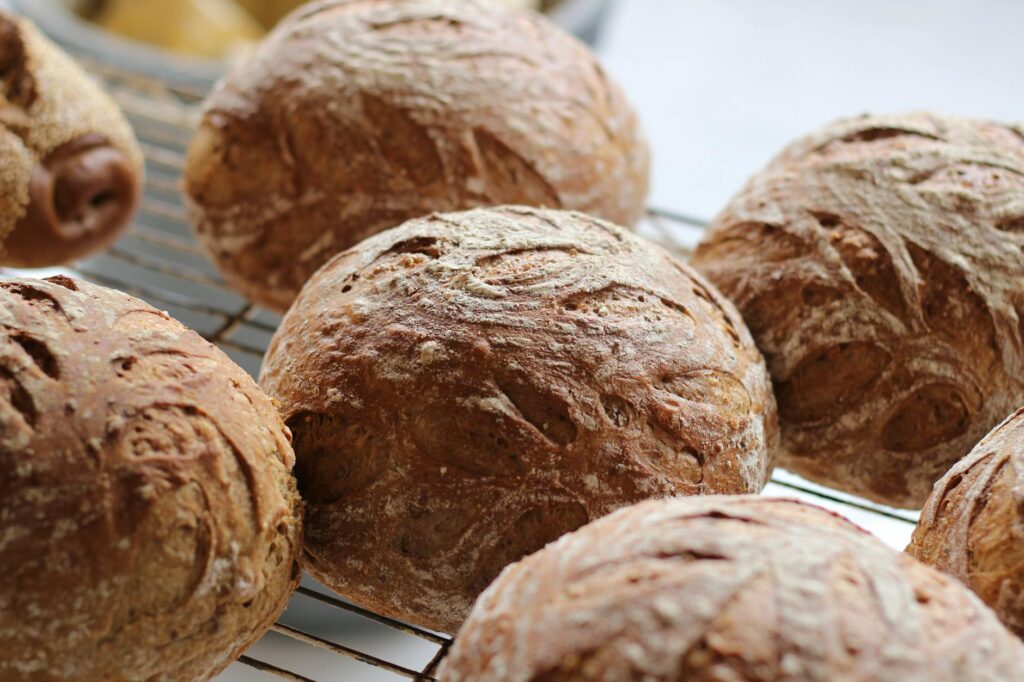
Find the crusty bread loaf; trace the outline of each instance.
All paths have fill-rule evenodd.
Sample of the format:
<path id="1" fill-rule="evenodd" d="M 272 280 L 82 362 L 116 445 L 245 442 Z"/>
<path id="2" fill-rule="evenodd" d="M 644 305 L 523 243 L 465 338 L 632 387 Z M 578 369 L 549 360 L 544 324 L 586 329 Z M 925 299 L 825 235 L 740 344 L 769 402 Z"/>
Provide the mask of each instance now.
<path id="1" fill-rule="evenodd" d="M 648 153 L 631 108 L 585 47 L 536 13 L 509 9 L 492 0 L 322 0 L 302 7 L 284 21 L 251 58 L 234 70 L 209 97 L 199 131 L 189 151 L 185 183 L 194 224 L 209 253 L 231 283 L 253 301 L 284 311 L 311 274 L 332 256 L 376 232 L 429 213 L 498 204 L 521 204 L 581 210 L 629 227 L 640 217 L 647 189 Z"/>
<path id="2" fill-rule="evenodd" d="M 936 483 L 907 551 L 913 556 L 962 580 L 993 608 L 1007 626 L 1024 638 L 1024 484 L 1024 407 L 991 432 L 964 458 Z"/>
<path id="3" fill-rule="evenodd" d="M 0 281 L 0 567 L 0 678 L 6 682 L 177 680 L 203 680 L 213 676 L 263 633 L 284 607 L 300 576 L 301 506 L 290 471 L 294 458 L 283 423 L 269 400 L 247 375 L 219 350 L 161 312 L 126 294 L 62 277 L 46 280 L 12 279 Z"/>
<path id="4" fill-rule="evenodd" d="M 1024 400 L 1024 128 L 929 114 L 897 116 L 871 116 L 839 121 L 795 143 L 750 182 L 718 217 L 694 256 L 694 264 L 737 304 L 766 359 L 775 384 L 783 433 L 781 465 L 816 481 L 899 507 L 921 506 L 935 481 L 995 424 Z"/>
<path id="5" fill-rule="evenodd" d="M 307 569 L 341 594 L 375 610 L 449 632 L 458 627 L 476 596 L 503 567 L 554 538 L 618 507 L 649 497 L 685 494 L 759 491 L 765 483 L 777 437 L 775 407 L 764 363 L 733 307 L 697 275 L 659 248 L 605 222 L 578 213 L 505 207 L 429 216 L 379 234 L 336 257 L 310 280 L 276 333 L 264 363 L 260 384 L 277 400 L 293 433 L 300 490 L 309 505 L 306 529 Z"/>
<path id="6" fill-rule="evenodd" d="M 1024 679 L 1024 647 L 962 584 L 888 547 L 835 514 L 795 501 L 753 497 L 710 496 L 645 502 L 603 518 L 507 568 L 479 598 L 441 669 L 442 682 L 585 682 L 639 680 L 646 682 L 995 682 Z"/>
<path id="7" fill-rule="evenodd" d="M 79 258 L 110 243 L 129 222 L 141 188 L 142 158 L 130 128 L 115 104 L 64 54 L 38 32 L 28 21 L 0 11 L 0 263 L 25 267 L 52 265 Z"/>

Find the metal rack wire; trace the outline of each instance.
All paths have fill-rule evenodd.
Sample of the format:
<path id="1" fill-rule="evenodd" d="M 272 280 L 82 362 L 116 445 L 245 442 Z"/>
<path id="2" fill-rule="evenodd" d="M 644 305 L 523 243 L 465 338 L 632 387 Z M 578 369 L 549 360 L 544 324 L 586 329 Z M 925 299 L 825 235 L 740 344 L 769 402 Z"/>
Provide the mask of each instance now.
<path id="1" fill-rule="evenodd" d="M 216 344 L 251 374 L 257 374 L 264 350 L 280 319 L 276 314 L 253 306 L 229 288 L 204 256 L 188 228 L 179 189 L 184 154 L 204 91 L 192 85 L 155 82 L 82 55 L 76 55 L 107 87 L 131 120 L 146 155 L 147 181 L 141 209 L 132 228 L 109 251 L 76 265 L 74 271 L 87 279 L 131 293 L 166 311 Z M 226 672 L 231 679 L 249 679 L 255 670 L 288 680 L 324 680 L 319 671 L 341 667 L 341 659 L 315 659 L 320 651 L 368 666 L 362 671 L 346 668 L 340 679 L 394 679 L 433 680 L 451 638 L 394 620 L 345 602 L 313 584 L 299 588 L 288 611 L 265 638 Z M 781 471 L 777 473 L 765 494 L 801 497 L 840 512 L 895 546 L 905 543 L 917 515 L 885 508 L 810 483 Z M 685 257 L 704 227 L 699 219 L 652 208 L 638 231 Z M 327 608 L 326 617 L 308 618 L 311 607 Z"/>

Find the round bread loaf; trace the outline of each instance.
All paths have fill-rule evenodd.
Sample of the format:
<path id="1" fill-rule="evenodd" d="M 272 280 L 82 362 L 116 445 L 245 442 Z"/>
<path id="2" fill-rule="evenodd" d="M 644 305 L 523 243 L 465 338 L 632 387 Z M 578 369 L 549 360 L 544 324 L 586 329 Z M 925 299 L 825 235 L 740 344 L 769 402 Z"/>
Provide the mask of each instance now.
<path id="1" fill-rule="evenodd" d="M 478 600 L 449 653 L 439 676 L 443 682 L 586 682 L 636 680 L 647 682 L 836 682 L 992 682 L 1024 679 L 1024 647 L 970 591 L 954 580 L 890 548 L 835 514 L 796 501 L 747 496 L 715 496 L 643 502 L 597 521 L 507 568 Z"/>
<path id="2" fill-rule="evenodd" d="M 339 593 L 380 612 L 451 633 L 459 626 L 476 596 L 505 565 L 612 509 L 646 498 L 685 494 L 759 491 L 765 484 L 777 435 L 775 407 L 764 363 L 733 307 L 697 275 L 659 248 L 605 222 L 578 213 L 507 207 L 428 216 L 377 235 L 336 257 L 310 280 L 272 339 L 260 383 L 279 403 L 294 437 L 299 488 L 308 504 L 305 547 L 308 570 Z"/>
<path id="3" fill-rule="evenodd" d="M 840 121 L 795 143 L 750 182 L 718 217 L 694 256 L 694 264 L 737 304 L 765 356 L 775 384 L 783 436 L 780 465 L 816 481 L 895 506 L 920 507 L 935 481 L 1024 397 L 1024 128 L 928 114 L 899 116 L 870 116 Z"/>
<path id="4" fill-rule="evenodd" d="M 129 126 L 118 108 L 72 61 L 25 20 L 0 11 L 0 263 L 21 267 L 38 267 L 66 262 L 86 255 L 112 242 L 128 223 L 138 200 L 143 170 L 142 157 Z"/>
<path id="5" fill-rule="evenodd" d="M 203 243 L 231 284 L 252 300 L 278 310 L 286 309 L 310 275 L 331 257 L 372 234 L 429 213 L 500 204 L 520 204 L 581 210 L 629 227 L 641 216 L 648 180 L 648 151 L 630 106 L 584 46 L 537 14 L 504 7 L 493 0 L 369 0 L 323 0 L 308 4 L 283 21 L 251 58 L 234 70 L 209 97 L 199 130 L 189 150 L 185 183 L 194 224 Z"/>
<path id="6" fill-rule="evenodd" d="M 1024 638 L 1024 485 L 1024 407 L 995 429 L 936 483 L 907 551 L 913 556 L 962 580 L 993 608 L 1007 626 Z"/>
<path id="7" fill-rule="evenodd" d="M 294 458 L 285 428 L 273 405 L 248 376 L 217 349 L 160 311 L 125 294 L 59 276 L 47 280 L 11 279 L 0 281 L 0 567 L 0 678 L 6 682 L 170 680 L 206 680 L 221 670 L 262 634 L 283 609 L 300 576 L 301 506 L 290 471 Z"/>

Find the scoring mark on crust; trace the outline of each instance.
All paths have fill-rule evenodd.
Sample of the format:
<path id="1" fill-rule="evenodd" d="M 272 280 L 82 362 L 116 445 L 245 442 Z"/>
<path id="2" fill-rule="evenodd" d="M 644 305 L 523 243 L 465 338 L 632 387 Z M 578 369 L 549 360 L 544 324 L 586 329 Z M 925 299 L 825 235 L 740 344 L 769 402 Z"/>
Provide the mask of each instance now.
<path id="1" fill-rule="evenodd" d="M 441 253 L 437 245 L 439 241 L 436 237 L 424 236 L 419 236 L 399 241 L 387 249 L 382 255 L 399 254 L 413 254 L 413 253 L 425 255 L 435 259 L 440 257 Z"/>
<path id="2" fill-rule="evenodd" d="M 627 428 L 636 423 L 638 415 L 637 409 L 623 397 L 611 394 L 606 394 L 601 396 L 601 403 L 603 411 L 610 422 L 619 428 Z"/>
<path id="3" fill-rule="evenodd" d="M 0 290 L 4 290 L 23 299 L 28 304 L 37 308 L 44 309 L 49 309 L 50 311 L 62 314 L 64 313 L 62 306 L 55 296 L 26 282 L 0 282 Z"/>
<path id="4" fill-rule="evenodd" d="M 721 262 L 730 262 L 738 260 L 760 263 L 784 262 L 807 255 L 810 249 L 805 241 L 780 226 L 764 222 L 746 221 L 731 224 L 715 230 L 711 239 L 701 243 L 698 247 L 695 261 L 708 263 Z"/>
<path id="5" fill-rule="evenodd" d="M 900 452 L 916 452 L 950 441 L 966 433 L 971 423 L 971 413 L 963 396 L 957 387 L 947 384 L 931 384 L 920 388 L 908 395 L 897 405 L 883 428 L 882 443 L 889 450 Z"/>
<path id="6" fill-rule="evenodd" d="M 995 228 L 1001 231 L 1020 234 L 1024 234 L 1024 216 L 1018 216 L 1002 220 L 996 223 Z"/>
<path id="7" fill-rule="evenodd" d="M 838 142 L 846 144 L 867 142 L 867 143 L 901 137 L 915 137 L 937 141 L 942 141 L 941 137 L 918 130 L 891 126 L 871 126 L 848 134 L 838 139 Z"/>
<path id="8" fill-rule="evenodd" d="M 553 187 L 535 167 L 489 131 L 477 127 L 473 132 L 473 137 L 480 159 L 481 169 L 486 185 L 485 192 L 488 198 L 496 202 L 539 206 L 549 208 L 561 208 L 561 200 Z"/>
<path id="9" fill-rule="evenodd" d="M 26 334 L 13 334 L 10 339 L 20 346 L 42 372 L 53 379 L 60 379 L 60 366 L 58 361 L 45 343 Z"/>
<path id="10" fill-rule="evenodd" d="M 494 546 L 481 557 L 471 587 L 476 594 L 488 586 L 503 568 L 527 555 L 536 551 L 565 534 L 580 528 L 590 520 L 588 512 L 583 505 L 578 502 L 569 500 L 561 501 L 556 500 L 526 511 L 513 522 Z"/>
<path id="11" fill-rule="evenodd" d="M 955 345 L 959 351 L 970 351 L 972 363 L 982 364 L 995 362 L 997 354 L 997 347 L 994 322 L 984 298 L 973 289 L 963 271 L 958 267 L 944 261 L 931 252 L 907 241 L 907 248 L 920 277 L 919 285 L 921 313 L 928 329 Z"/>
<path id="12" fill-rule="evenodd" d="M 20 414 L 26 425 L 30 428 L 35 428 L 38 416 L 38 412 L 32 397 L 15 374 L 6 367 L 0 366 L 0 399 L 5 400 L 14 410 Z"/>
<path id="13" fill-rule="evenodd" d="M 690 281 L 694 294 L 700 299 L 706 302 L 721 320 L 723 327 L 736 348 L 742 347 L 741 339 L 738 331 L 733 321 L 722 304 L 716 298 L 712 293 L 697 280 L 684 271 L 677 265 L 681 272 L 686 275 Z"/>
<path id="14" fill-rule="evenodd" d="M 73 279 L 63 275 L 56 275 L 44 279 L 45 281 L 61 286 L 74 292 L 78 292 L 79 290 L 77 284 Z"/>
<path id="15" fill-rule="evenodd" d="M 387 461 L 387 452 L 378 435 L 364 425 L 339 415 L 328 415 L 305 411 L 296 414 L 287 419 L 286 424 L 292 433 L 296 462 L 295 473 L 303 496 L 313 504 L 329 504 L 369 486 L 380 477 Z"/>
<path id="16" fill-rule="evenodd" d="M 35 81 L 28 70 L 27 53 L 20 27 L 13 21 L 5 17 L 0 17 L 0 86 L 6 103 L 26 110 L 35 102 L 37 94 Z M 3 109 L 4 102 L 0 102 L 0 110 Z"/>
<path id="17" fill-rule="evenodd" d="M 794 423 L 810 423 L 838 416 L 861 402 L 888 366 L 891 359 L 889 353 L 871 342 L 854 341 L 811 352 L 800 361 L 789 377 L 777 384 L 777 397 L 780 414 L 788 421 Z"/>
<path id="18" fill-rule="evenodd" d="M 412 414 L 411 429 L 412 439 L 419 451 L 442 466 L 456 466 L 475 475 L 507 476 L 522 473 L 526 467 L 522 455 L 536 450 L 535 435 L 518 426 L 515 420 L 484 405 L 489 399 L 472 398 L 457 400 L 455 404 L 426 402 Z"/>
<path id="19" fill-rule="evenodd" d="M 364 93 L 362 97 L 363 110 L 367 121 L 378 131 L 375 137 L 382 163 L 391 166 L 398 174 L 408 176 L 418 188 L 428 185 L 442 176 L 442 161 L 435 144 L 425 127 L 415 120 L 409 112 L 378 97 Z"/>
<path id="20" fill-rule="evenodd" d="M 567 407 L 560 398 L 540 390 L 528 382 L 517 377 L 508 376 L 497 381 L 498 388 L 509 400 L 521 415 L 549 441 L 560 446 L 566 446 L 575 441 L 577 436 L 577 429 L 570 415 Z"/>
<path id="21" fill-rule="evenodd" d="M 844 264 L 853 276 L 856 286 L 876 302 L 901 320 L 905 313 L 905 304 L 900 286 L 900 280 L 893 264 L 891 255 L 877 237 L 865 230 L 845 224 L 839 216 L 828 212 L 816 211 L 811 213 L 825 232 Z"/>

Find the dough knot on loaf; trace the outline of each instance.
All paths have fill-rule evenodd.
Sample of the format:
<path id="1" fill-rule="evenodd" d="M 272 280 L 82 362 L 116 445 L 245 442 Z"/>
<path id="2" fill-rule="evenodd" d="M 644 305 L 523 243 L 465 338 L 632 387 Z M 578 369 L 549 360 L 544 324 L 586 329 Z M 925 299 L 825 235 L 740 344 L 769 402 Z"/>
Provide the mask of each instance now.
<path id="1" fill-rule="evenodd" d="M 309 505 L 306 550 L 309 570 L 342 594 L 372 609 L 450 632 L 458 626 L 475 597 L 506 564 L 594 518 L 641 499 L 682 494 L 759 491 L 766 482 L 777 437 L 775 407 L 763 361 L 734 309 L 703 279 L 661 249 L 613 225 L 579 213 L 506 207 L 428 216 L 374 236 L 333 259 L 310 280 L 272 340 L 260 384 L 278 401 L 294 437 L 299 485 Z"/>
<path id="2" fill-rule="evenodd" d="M 331 257 L 372 234 L 429 213 L 500 204 L 520 204 L 581 210 L 623 225 L 633 225 L 642 213 L 648 182 L 648 151 L 632 109 L 586 47 L 538 14 L 506 8 L 491 0 L 379 0 L 363 2 L 328 0 L 308 4 L 284 20 L 252 56 L 225 78 L 207 100 L 203 120 L 189 153 L 185 184 L 197 233 L 229 281 L 253 301 L 284 311 L 312 273 Z"/>
<path id="3" fill-rule="evenodd" d="M 129 125 L 120 110 L 70 58 L 35 29 L 28 21 L 0 10 L 0 263 L 22 267 L 38 267 L 66 262 L 81 257 L 110 243 L 127 224 L 138 202 L 144 161 Z"/>
<path id="4" fill-rule="evenodd" d="M 702 681 L 759 682 L 857 680 L 861 682 L 984 682 L 1024 679 L 1024 647 L 970 591 L 954 580 L 886 546 L 835 514 L 795 501 L 746 496 L 704 496 L 645 502 L 612 514 L 566 536 L 506 569 L 479 598 L 440 670 L 442 682 L 588 682 L 630 680 L 650 682 Z"/>
<path id="5" fill-rule="evenodd" d="M 693 262 L 737 304 L 768 362 L 778 397 L 784 446 L 780 464 L 814 480 L 896 506 L 921 506 L 935 480 L 990 428 L 1024 400 L 1024 132 L 1020 127 L 927 114 L 871 116 L 839 121 L 791 145 L 749 183 L 714 221 Z"/>
<path id="6" fill-rule="evenodd" d="M 301 505 L 290 470 L 294 459 L 286 430 L 272 404 L 247 375 L 216 348 L 158 310 L 125 294 L 61 276 L 47 280 L 9 279 L 0 282 L 0 567 L 0 680 L 69 680 L 208 679 L 259 637 L 283 609 L 300 576 Z"/>

